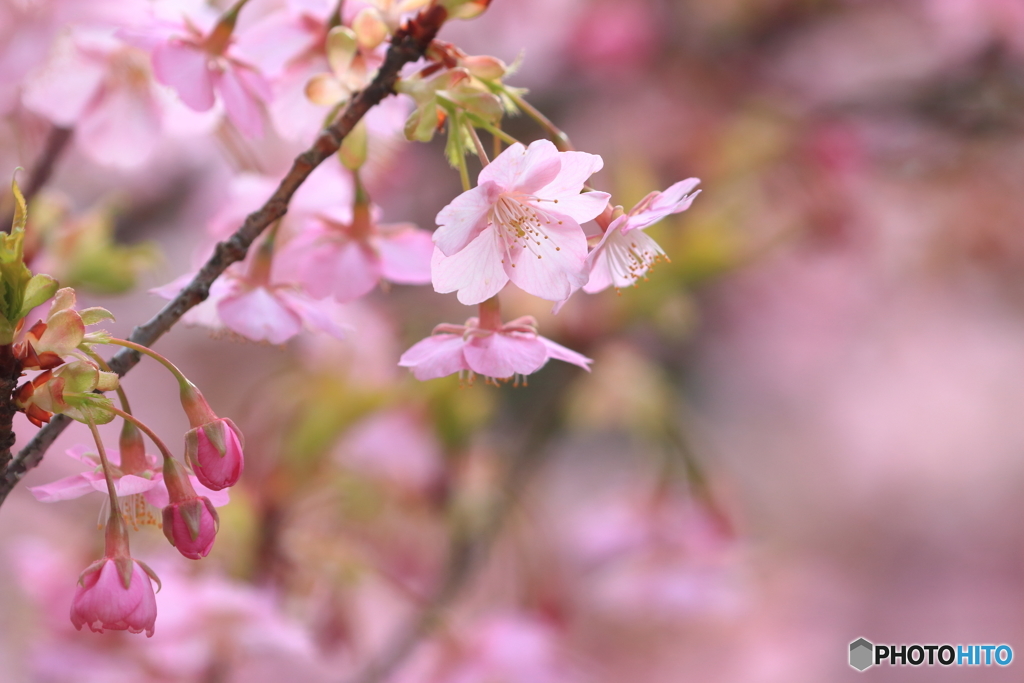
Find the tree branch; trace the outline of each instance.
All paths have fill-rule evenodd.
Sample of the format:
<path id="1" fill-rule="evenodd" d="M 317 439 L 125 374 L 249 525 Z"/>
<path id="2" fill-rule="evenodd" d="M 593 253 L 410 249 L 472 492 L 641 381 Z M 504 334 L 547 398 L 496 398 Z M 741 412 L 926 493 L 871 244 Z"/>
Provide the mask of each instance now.
<path id="1" fill-rule="evenodd" d="M 217 244 L 213 254 L 184 289 L 150 320 L 134 329 L 129 340 L 149 347 L 173 326 L 189 310 L 206 299 L 211 285 L 230 265 L 245 258 L 249 246 L 271 224 L 285 215 L 292 196 L 317 166 L 338 151 L 343 140 L 370 109 L 392 93 L 402 67 L 421 58 L 447 17 L 443 7 L 428 7 L 394 33 L 383 63 L 373 81 L 350 101 L 337 121 L 323 131 L 311 147 L 297 157 L 274 193 L 260 209 L 248 215 L 243 224 L 231 237 Z M 71 420 L 59 414 L 32 439 L 10 463 L 0 478 L 0 505 L 28 470 L 38 465 L 46 451 Z M 141 355 L 129 349 L 122 349 L 110 361 L 111 369 L 122 376 L 139 362 Z"/>
<path id="2" fill-rule="evenodd" d="M 410 621 L 398 629 L 380 651 L 345 683 L 383 683 L 404 664 L 424 638 L 428 637 L 443 618 L 446 611 L 470 584 L 485 561 L 493 544 L 518 500 L 520 494 L 543 459 L 546 445 L 559 426 L 562 405 L 572 381 L 565 369 L 552 368 L 547 381 L 534 383 L 524 403 L 532 414 L 525 420 L 520 416 L 513 417 L 509 429 L 510 433 L 521 435 L 518 446 L 506 453 L 510 462 L 508 472 L 498 490 L 496 499 L 480 520 L 468 520 L 453 532 L 446 565 L 438 585 L 418 612 Z"/>

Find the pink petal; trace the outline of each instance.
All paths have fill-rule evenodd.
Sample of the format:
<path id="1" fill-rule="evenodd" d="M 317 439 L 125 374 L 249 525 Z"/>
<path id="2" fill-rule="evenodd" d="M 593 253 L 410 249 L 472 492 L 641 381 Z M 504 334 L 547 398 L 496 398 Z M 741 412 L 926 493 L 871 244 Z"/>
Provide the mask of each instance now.
<path id="1" fill-rule="evenodd" d="M 583 273 L 588 278 L 582 289 L 589 294 L 598 293 L 613 283 L 609 260 L 607 243 L 612 235 L 621 235 L 621 229 L 628 217 L 622 216 L 611 223 L 599 242 L 588 254 L 584 267 Z"/>
<path id="2" fill-rule="evenodd" d="M 381 279 L 381 259 L 367 247 L 359 242 L 352 240 L 345 240 L 338 245 L 333 258 L 331 278 L 331 291 L 336 300 L 343 303 L 355 300 L 370 292 Z"/>
<path id="3" fill-rule="evenodd" d="M 559 198 L 563 195 L 572 195 L 579 194 L 588 179 L 603 167 L 603 159 L 598 155 L 575 151 L 558 153 L 561 164 L 558 175 L 545 185 L 533 192 L 539 196 L 555 198 Z M 545 141 L 539 141 L 532 144 L 531 147 L 540 142 L 546 142 L 553 147 L 552 143 Z"/>
<path id="4" fill-rule="evenodd" d="M 474 188 L 459 195 L 438 213 L 436 220 L 439 227 L 433 234 L 433 241 L 445 256 L 452 256 L 463 249 L 487 227 L 489 214 L 502 188 L 494 182 L 484 181 Z"/>
<path id="5" fill-rule="evenodd" d="M 591 294 L 599 292 L 612 285 L 612 279 L 611 272 L 609 267 L 607 251 L 601 245 L 601 249 L 595 248 L 588 257 L 584 272 L 589 278 L 582 288 L 586 293 Z"/>
<path id="6" fill-rule="evenodd" d="M 622 232 L 645 228 L 670 215 L 687 210 L 700 192 L 690 193 L 700 181 L 694 177 L 677 183 L 660 193 L 654 192 L 638 204 L 631 214 L 626 216 L 627 223 Z"/>
<path id="7" fill-rule="evenodd" d="M 590 371 L 589 364 L 593 362 L 592 359 L 586 357 L 581 354 L 556 343 L 544 337 L 538 337 L 546 348 L 548 357 L 570 363 L 578 366 Z"/>
<path id="8" fill-rule="evenodd" d="M 95 448 L 81 444 L 77 444 L 65 451 L 66 455 L 74 459 L 92 466 L 97 466 L 99 463 L 99 458 Z M 107 454 L 113 464 L 114 462 L 113 455 L 116 451 L 108 449 Z M 119 464 L 120 462 L 118 453 L 118 461 L 114 464 Z"/>
<path id="9" fill-rule="evenodd" d="M 118 496 L 127 496 L 145 492 L 162 485 L 160 481 L 153 479 L 148 479 L 134 475 L 125 475 L 115 481 L 115 489 Z"/>
<path id="10" fill-rule="evenodd" d="M 77 498 L 97 490 L 94 484 L 98 482 L 104 482 L 103 474 L 95 472 L 86 472 L 61 479 L 44 485 L 33 487 L 28 487 L 29 492 L 40 502 L 53 502 Z"/>
<path id="11" fill-rule="evenodd" d="M 285 305 L 264 287 L 255 287 L 242 293 L 227 296 L 216 306 L 221 319 L 228 328 L 254 341 L 267 341 L 273 344 L 280 344 L 301 332 L 302 324 L 300 316 Z"/>
<path id="12" fill-rule="evenodd" d="M 339 321 L 339 306 L 335 301 L 328 299 L 316 301 L 298 292 L 292 292 L 280 287 L 276 291 L 278 297 L 287 301 L 289 307 L 300 315 L 305 326 L 312 331 L 326 333 L 338 339 L 345 339 L 352 329 Z"/>
<path id="13" fill-rule="evenodd" d="M 585 192 L 577 194 L 563 194 L 559 196 L 557 205 L 547 201 L 536 204 L 553 215 L 559 215 L 570 218 L 581 225 L 595 218 L 604 211 L 610 198 L 610 194 L 603 192 Z M 549 195 L 538 195 L 545 197 Z"/>
<path id="14" fill-rule="evenodd" d="M 543 227 L 549 239 L 539 240 L 539 244 L 534 243 L 532 250 L 519 247 L 515 249 L 511 263 L 504 263 L 504 271 L 517 286 L 530 294 L 553 301 L 560 301 L 568 297 L 574 288 L 581 286 L 586 278 L 582 274 L 587 252 L 586 238 L 580 226 L 566 217 L 561 226 L 553 222 Z"/>
<path id="15" fill-rule="evenodd" d="M 388 231 L 382 233 L 376 245 L 381 258 L 381 271 L 384 278 L 392 282 L 404 284 L 427 284 L 431 282 L 431 259 L 434 249 L 430 231 L 422 230 L 410 224 L 388 226 Z"/>
<path id="16" fill-rule="evenodd" d="M 255 94 L 248 89 L 240 76 L 241 69 L 230 63 L 227 68 L 214 76 L 215 87 L 223 100 L 228 117 L 231 121 L 244 136 L 251 139 L 262 137 L 263 129 L 261 110 L 259 102 Z"/>
<path id="17" fill-rule="evenodd" d="M 258 66 L 263 73 L 274 74 L 285 68 L 287 63 L 315 46 L 317 35 L 305 21 L 288 10 L 279 10 L 269 14 L 248 27 L 237 35 L 237 40 L 233 47 L 250 62 Z"/>
<path id="18" fill-rule="evenodd" d="M 46 65 L 26 78 L 22 98 L 23 105 L 30 110 L 45 117 L 57 125 L 69 127 L 75 124 L 102 84 L 105 71 L 105 64 L 83 55 L 71 39 L 57 39 L 54 48 L 54 53 Z"/>
<path id="19" fill-rule="evenodd" d="M 479 374 L 499 379 L 511 377 L 515 374 L 529 374 L 536 371 L 546 362 L 548 355 L 545 346 L 536 336 L 511 333 L 497 333 L 482 337 L 474 337 L 465 345 L 464 354 L 470 369 Z"/>
<path id="20" fill-rule="evenodd" d="M 157 80 L 175 90 L 184 104 L 196 111 L 207 111 L 214 105 L 213 83 L 208 65 L 209 56 L 202 49 L 178 39 L 159 44 L 153 51 L 152 56 L 154 74 Z"/>
<path id="21" fill-rule="evenodd" d="M 159 141 L 161 132 L 160 109 L 151 95 L 148 87 L 140 88 L 123 86 L 106 88 L 80 119 L 75 133 L 77 142 L 88 155 L 99 163 L 122 168 L 133 168 L 141 165 L 149 159 Z"/>
<path id="22" fill-rule="evenodd" d="M 514 191 L 526 194 L 530 194 L 554 181 L 560 172 L 562 158 L 554 144 L 547 140 L 538 140 L 530 144 L 529 148 L 524 148 L 521 143 L 515 143 L 505 150 L 480 172 L 477 183 L 494 182 L 505 191 Z"/>
<path id="23" fill-rule="evenodd" d="M 189 477 L 194 489 L 199 497 L 207 497 L 215 507 L 221 507 L 230 503 L 230 494 L 228 488 L 216 491 L 210 489 L 205 486 L 194 476 Z"/>
<path id="24" fill-rule="evenodd" d="M 500 239 L 493 228 L 488 228 L 479 234 L 466 248 L 452 256 L 445 256 L 439 249 L 435 249 L 432 259 L 432 281 L 436 292 L 443 293 L 458 291 L 458 300 L 465 305 L 474 305 L 486 300 L 500 291 L 509 280 L 502 264 L 503 255 Z"/>
<path id="25" fill-rule="evenodd" d="M 411 368 L 414 376 L 421 381 L 445 376 L 468 369 L 463 353 L 464 342 L 461 336 L 448 334 L 437 334 L 422 340 L 409 349 L 400 357 L 399 366 Z"/>

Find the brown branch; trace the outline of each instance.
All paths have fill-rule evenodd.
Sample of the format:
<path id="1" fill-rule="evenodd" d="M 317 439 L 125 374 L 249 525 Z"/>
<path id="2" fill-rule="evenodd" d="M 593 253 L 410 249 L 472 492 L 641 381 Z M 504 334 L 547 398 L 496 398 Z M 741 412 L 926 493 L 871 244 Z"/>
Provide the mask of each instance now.
<path id="1" fill-rule="evenodd" d="M 421 58 L 447 17 L 442 7 L 431 7 L 422 11 L 394 34 L 383 63 L 373 81 L 350 101 L 337 121 L 323 131 L 311 147 L 297 157 L 274 193 L 260 209 L 248 215 L 243 224 L 230 238 L 216 245 L 214 253 L 185 288 L 150 320 L 134 329 L 129 340 L 149 347 L 173 326 L 189 310 L 206 299 L 211 285 L 230 265 L 245 258 L 249 246 L 271 224 L 285 215 L 290 201 L 295 192 L 318 165 L 338 151 L 341 142 L 370 109 L 392 93 L 402 66 Z M 46 450 L 70 422 L 65 416 L 55 416 L 17 455 L 0 477 L 0 505 L 26 472 L 39 464 Z M 111 369 L 123 376 L 140 361 L 138 352 L 123 348 L 110 361 Z"/>
<path id="2" fill-rule="evenodd" d="M 531 477 L 543 459 L 546 445 L 559 426 L 562 403 L 568 392 L 572 376 L 568 368 L 551 368 L 542 386 L 531 387 L 531 391 L 537 395 L 524 401 L 533 415 L 512 417 L 510 431 L 521 436 L 519 445 L 507 453 L 511 463 L 495 500 L 480 520 L 466 520 L 453 531 L 447 561 L 439 583 L 417 614 L 401 627 L 374 657 L 345 683 L 384 683 L 401 667 L 423 639 L 429 636 L 443 618 L 445 613 L 471 583 L 487 558 L 490 550 Z"/>

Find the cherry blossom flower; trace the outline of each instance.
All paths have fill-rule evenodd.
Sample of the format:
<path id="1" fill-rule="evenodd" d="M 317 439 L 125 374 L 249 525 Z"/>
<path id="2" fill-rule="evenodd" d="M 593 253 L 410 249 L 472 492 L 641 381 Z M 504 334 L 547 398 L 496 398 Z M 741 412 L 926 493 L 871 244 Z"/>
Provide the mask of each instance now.
<path id="1" fill-rule="evenodd" d="M 438 483 L 442 475 L 442 455 L 441 446 L 423 416 L 409 409 L 397 408 L 374 414 L 353 426 L 333 453 L 339 462 L 365 474 L 393 483 L 402 489 L 423 492 Z"/>
<path id="2" fill-rule="evenodd" d="M 481 171 L 476 187 L 458 196 L 437 215 L 439 227 L 434 234 L 435 250 L 432 263 L 432 276 L 435 290 L 442 293 L 458 291 L 458 300 L 466 305 L 479 303 L 493 296 L 510 280 L 526 292 L 553 301 L 563 300 L 586 280 L 582 274 L 587 252 L 586 236 L 580 224 L 596 217 L 605 209 L 609 195 L 602 192 L 581 192 L 587 179 L 604 165 L 600 156 L 579 152 L 558 152 L 554 144 L 540 139 L 526 148 L 520 142 L 510 146 Z"/>
<path id="3" fill-rule="evenodd" d="M 190 310 L 181 320 L 187 324 L 204 326 L 216 331 L 229 331 L 254 341 L 263 341 L 273 344 L 281 344 L 297 335 L 305 328 L 315 332 L 323 332 L 340 339 L 346 336 L 346 327 L 337 321 L 337 311 L 328 303 L 315 301 L 292 284 L 271 282 L 266 276 L 247 274 L 232 267 L 214 282 L 207 300 Z M 150 291 L 166 299 L 172 299 L 195 275 L 189 273 L 164 286 Z"/>
<path id="4" fill-rule="evenodd" d="M 44 116 L 57 125 L 75 128 L 75 143 L 92 159 L 101 164 L 127 168 L 140 166 L 150 158 L 160 140 L 163 116 L 158 86 L 153 79 L 148 56 L 144 51 L 98 31 L 78 30 L 59 39 L 48 62 L 27 79 L 22 99 L 27 108 Z"/>
<path id="5" fill-rule="evenodd" d="M 244 468 L 243 450 L 241 433 L 231 420 L 226 418 L 218 418 L 190 430 L 186 435 L 186 458 L 204 486 L 217 491 L 233 485 L 237 482 Z"/>
<path id="6" fill-rule="evenodd" d="M 157 610 L 156 601 L 150 577 L 139 561 L 132 561 L 130 578 L 126 581 L 122 579 L 117 562 L 114 558 L 106 557 L 83 574 L 72 601 L 71 622 L 79 630 L 87 624 L 92 631 L 102 633 L 104 629 L 119 630 L 128 630 L 133 633 L 146 632 L 149 637 L 153 635 Z"/>
<path id="7" fill-rule="evenodd" d="M 146 454 L 147 469 L 128 473 L 123 470 L 120 452 L 114 449 L 107 449 L 116 493 L 122 500 L 122 512 L 135 524 L 156 521 L 146 508 L 147 503 L 158 510 L 169 504 L 168 493 L 163 481 L 163 474 L 154 455 Z M 72 499 L 94 492 L 106 494 L 107 490 L 98 455 L 93 447 L 78 445 L 66 450 L 67 456 L 91 466 L 92 470 L 28 489 L 37 500 L 48 503 Z M 220 507 L 229 503 L 228 491 L 215 491 L 206 487 L 194 476 L 190 474 L 189 479 L 199 495 L 208 497 L 215 506 Z"/>
<path id="8" fill-rule="evenodd" d="M 479 318 L 469 318 L 464 325 L 444 324 L 436 326 L 431 336 L 417 343 L 401 356 L 399 366 L 411 368 L 416 379 L 423 380 L 441 377 L 458 372 L 461 376 L 465 371 L 471 382 L 475 374 L 483 375 L 488 381 L 510 379 L 518 375 L 525 376 L 537 371 L 551 358 L 568 362 L 588 370 L 592 360 L 537 334 L 535 319 L 527 315 L 492 329 L 481 327 Z"/>
<path id="9" fill-rule="evenodd" d="M 430 233 L 411 224 L 378 224 L 379 209 L 363 204 L 357 204 L 349 220 L 337 220 L 337 214 L 317 213 L 306 220 L 301 233 L 287 244 L 275 259 L 275 277 L 300 283 L 306 292 L 316 298 L 334 297 L 339 302 L 352 301 L 370 292 L 382 279 L 401 284 L 425 284 L 430 282 L 430 259 L 433 248 Z"/>
<path id="10" fill-rule="evenodd" d="M 583 287 L 586 293 L 596 293 L 612 285 L 618 288 L 632 285 L 649 270 L 659 260 L 667 258 L 661 247 L 642 230 L 667 216 L 687 210 L 700 191 L 693 191 L 699 181 L 695 177 L 675 183 L 663 192 L 653 192 L 649 194 L 627 213 L 618 216 L 611 222 L 600 241 L 587 257 L 585 272 L 589 274 L 589 279 Z"/>
<path id="11" fill-rule="evenodd" d="M 153 70 L 157 80 L 175 90 L 183 103 L 195 111 L 203 112 L 212 109 L 218 94 L 230 120 L 244 136 L 258 139 L 263 133 L 262 104 L 273 99 L 269 83 L 235 48 L 232 34 L 240 4 L 236 4 L 216 24 L 211 30 L 204 32 L 189 20 L 184 20 L 169 32 L 166 26 L 157 26 L 139 42 L 150 42 Z M 161 32 L 170 34 L 160 37 L 155 36 Z"/>

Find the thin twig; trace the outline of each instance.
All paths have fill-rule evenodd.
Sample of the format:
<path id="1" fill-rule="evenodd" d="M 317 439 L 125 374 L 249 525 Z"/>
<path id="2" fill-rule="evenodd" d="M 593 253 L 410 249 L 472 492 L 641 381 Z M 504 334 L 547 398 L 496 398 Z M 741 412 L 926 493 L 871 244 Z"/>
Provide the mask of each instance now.
<path id="1" fill-rule="evenodd" d="M 54 126 L 50 131 L 45 142 L 43 150 L 31 171 L 27 180 L 21 188 L 26 202 L 30 202 L 48 181 L 52 174 L 57 161 L 67 146 L 73 134 L 73 129 Z M 13 219 L 13 211 L 0 222 L 0 231 L 9 232 Z"/>
<path id="2" fill-rule="evenodd" d="M 424 638 L 428 637 L 443 618 L 446 611 L 470 584 L 488 556 L 491 548 L 520 495 L 545 454 L 545 446 L 560 423 L 560 408 L 570 384 L 569 377 L 555 369 L 552 373 L 555 386 L 538 388 L 538 400 L 525 402 L 533 407 L 533 416 L 524 430 L 520 420 L 515 420 L 523 437 L 519 445 L 508 454 L 511 462 L 496 499 L 480 522 L 471 524 L 472 532 L 454 531 L 446 564 L 440 582 L 419 611 L 408 623 L 400 627 L 379 653 L 345 683 L 383 683 L 404 664 Z"/>
<path id="3" fill-rule="evenodd" d="M 382 65 L 373 81 L 350 101 L 337 121 L 321 132 L 312 147 L 298 156 L 274 193 L 260 209 L 248 215 L 243 224 L 230 238 L 217 244 L 213 254 L 184 289 L 151 319 L 133 330 L 129 340 L 149 347 L 173 326 L 186 312 L 206 299 L 211 285 L 230 265 L 245 258 L 249 246 L 270 225 L 284 215 L 295 192 L 318 165 L 338 151 L 344 138 L 372 107 L 394 92 L 400 69 L 406 64 L 421 58 L 447 17 L 444 8 L 436 6 L 424 10 L 395 33 Z M 0 477 L 0 505 L 26 472 L 39 464 L 46 450 L 69 423 L 71 419 L 58 414 L 21 450 Z M 110 360 L 110 367 L 122 376 L 140 361 L 140 353 L 129 349 L 122 349 Z"/>

